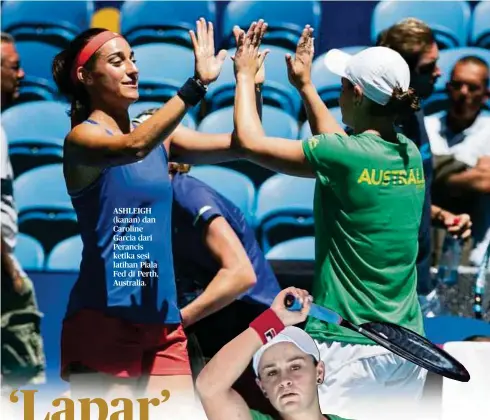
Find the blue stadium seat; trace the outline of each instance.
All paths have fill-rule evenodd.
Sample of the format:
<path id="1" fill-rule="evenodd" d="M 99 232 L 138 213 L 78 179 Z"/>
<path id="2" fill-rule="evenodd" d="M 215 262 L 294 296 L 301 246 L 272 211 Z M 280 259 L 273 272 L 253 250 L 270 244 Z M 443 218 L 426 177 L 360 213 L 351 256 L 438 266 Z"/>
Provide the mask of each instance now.
<path id="1" fill-rule="evenodd" d="M 42 244 L 47 255 L 55 244 L 66 238 L 79 233 L 76 215 L 65 185 L 63 174 L 62 164 L 53 164 L 39 167 L 31 170 L 23 174 L 14 181 L 14 191 L 19 218 L 19 230 L 39 240 Z"/>
<path id="2" fill-rule="evenodd" d="M 311 129 L 308 121 L 306 121 L 301 128 L 299 136 L 300 137 L 298 138 L 303 140 L 312 137 Z M 342 121 L 342 118 L 341 111 L 340 107 L 332 107 L 334 108 L 329 108 L 329 110 L 335 118 L 339 124 L 343 127 L 344 125 Z"/>
<path id="3" fill-rule="evenodd" d="M 192 50 L 181 46 L 161 43 L 155 43 L 153 44 L 141 45 L 134 48 L 134 54 L 139 70 L 139 92 L 141 101 L 151 101 L 164 102 L 174 96 L 187 79 L 193 76 L 194 72 L 194 55 Z"/>
<path id="4" fill-rule="evenodd" d="M 337 107 L 341 89 L 341 78 L 337 75 L 329 71 L 324 63 L 326 52 L 315 59 L 312 66 L 312 80 L 322 100 L 330 107 Z M 342 51 L 353 55 L 368 47 L 365 46 L 353 46 L 349 47 L 341 48 Z"/>
<path id="5" fill-rule="evenodd" d="M 292 239 L 278 244 L 271 248 L 266 254 L 266 258 L 270 260 L 306 260 L 308 261 L 315 260 L 315 237 L 300 237 L 298 238 Z"/>
<path id="6" fill-rule="evenodd" d="M 204 166 L 197 166 L 192 168 L 189 174 L 193 177 L 198 179 L 212 187 L 219 193 L 232 202 L 243 212 L 247 220 L 252 223 L 254 214 L 256 193 L 255 188 L 251 180 L 246 176 L 234 170 L 217 166 L 206 165 Z"/>
<path id="7" fill-rule="evenodd" d="M 94 11 L 94 1 L 67 1 L 62 3 L 51 1 L 33 1 L 7 0 L 2 2 L 2 30 L 11 34 L 19 41 L 23 40 L 42 41 L 62 47 L 64 47 L 81 32 L 89 28 L 92 15 Z"/>
<path id="8" fill-rule="evenodd" d="M 296 90 L 289 82 L 285 60 L 285 54 L 291 52 L 280 47 L 269 46 L 270 52 L 266 59 L 266 80 L 263 87 L 262 94 L 264 104 L 274 106 L 283 109 L 294 117 L 298 116 L 301 105 L 301 99 Z M 228 56 L 225 61 L 220 75 L 216 82 L 210 85 L 206 97 L 207 111 L 211 112 L 234 104 L 235 90 L 235 79 L 233 67 L 233 63 L 230 57 L 235 54 L 235 48 L 228 50 Z"/>
<path id="9" fill-rule="evenodd" d="M 150 109 L 155 108 L 159 108 L 162 106 L 162 102 L 150 102 L 140 101 L 131 105 L 129 111 L 130 116 L 132 119 L 144 111 Z M 192 129 L 196 129 L 196 123 L 193 117 L 188 113 L 187 113 L 182 120 L 182 124 L 187 127 Z"/>
<path id="10" fill-rule="evenodd" d="M 156 42 L 164 42 L 186 46 L 192 48 L 192 43 L 188 30 L 196 30 L 196 21 L 202 17 L 216 25 L 216 7 L 214 1 L 192 1 L 183 3 L 175 1 L 125 1 L 121 8 L 121 31 L 128 41 L 133 46 Z"/>
<path id="11" fill-rule="evenodd" d="M 262 116 L 263 126 L 266 134 L 271 137 L 280 137 L 290 139 L 297 139 L 298 133 L 298 127 L 297 120 L 290 115 L 280 109 L 270 106 L 264 105 L 262 111 Z M 198 130 L 207 133 L 228 133 L 232 132 L 234 127 L 233 122 L 233 107 L 228 107 L 214 112 L 206 116 L 199 125 Z"/>
<path id="12" fill-rule="evenodd" d="M 17 242 L 14 253 L 21 266 L 25 270 L 42 270 L 44 267 L 44 261 L 45 257 L 43 248 L 41 244 L 35 239 L 27 235 L 20 233 L 17 236 Z"/>
<path id="13" fill-rule="evenodd" d="M 473 11 L 473 17 L 470 41 L 472 45 L 478 46 L 482 48 L 490 49 L 490 2 L 486 1 L 480 1 L 476 6 Z"/>
<path id="14" fill-rule="evenodd" d="M 305 25 L 310 24 L 318 34 L 320 30 L 321 14 L 321 9 L 320 2 L 303 0 L 302 1 L 269 2 L 265 1 L 231 1 L 226 7 L 222 22 L 224 40 L 227 47 L 235 46 L 235 42 L 232 31 L 234 25 L 239 25 L 242 29 L 247 30 L 251 23 L 261 18 L 265 20 L 269 25 L 263 41 L 264 44 L 275 45 L 283 47 L 291 50 L 295 50 L 297 42 Z"/>
<path id="15" fill-rule="evenodd" d="M 384 30 L 404 19 L 410 17 L 417 18 L 425 22 L 432 28 L 438 44 L 440 48 L 450 48 L 459 47 L 467 45 L 471 16 L 471 9 L 469 5 L 466 1 L 439 1 L 429 5 L 425 2 L 387 1 L 380 1 L 376 6 L 373 12 L 371 31 L 371 39 L 374 44 L 379 34 Z"/>
<path id="16" fill-rule="evenodd" d="M 46 271 L 79 271 L 82 257 L 83 244 L 80 235 L 77 235 L 66 239 L 55 245 L 48 257 L 46 263 Z"/>
<path id="17" fill-rule="evenodd" d="M 2 113 L 2 125 L 5 130 L 9 144 L 9 151 L 15 175 L 17 176 L 35 167 L 52 163 L 58 163 L 62 161 L 64 139 L 70 130 L 70 120 L 66 112 L 69 108 L 68 104 L 59 102 L 43 101 L 34 101 L 13 106 Z"/>
<path id="18" fill-rule="evenodd" d="M 284 241 L 296 237 L 313 235 L 314 222 L 313 213 L 313 204 L 315 184 L 315 179 L 301 178 L 279 174 L 273 176 L 264 182 L 257 193 L 257 206 L 255 216 L 259 239 L 264 252 L 268 252 L 271 246 Z"/>
<path id="19" fill-rule="evenodd" d="M 490 323 L 480 320 L 469 318 L 454 316 L 440 316 L 438 317 L 424 318 L 424 326 L 427 338 L 431 341 L 437 344 L 444 344 L 451 341 L 462 341 L 474 335 L 481 335 L 490 336 Z"/>
<path id="20" fill-rule="evenodd" d="M 450 78 L 452 70 L 457 61 L 462 58 L 468 56 L 476 56 L 487 62 L 490 67 L 490 51 L 487 49 L 475 47 L 465 47 L 463 48 L 458 48 L 441 51 L 438 63 L 442 73 L 441 77 L 437 80 L 433 94 L 423 102 L 423 106 L 426 116 L 447 109 L 448 103 L 448 99 L 446 91 L 446 85 Z M 487 104 L 487 106 L 490 110 L 490 100 Z"/>
<path id="21" fill-rule="evenodd" d="M 54 58 L 61 50 L 61 48 L 44 42 L 34 41 L 17 41 L 16 45 L 21 61 L 22 68 L 25 72 L 25 76 L 21 84 L 19 102 L 23 102 L 39 100 L 56 100 L 58 96 L 58 91 L 52 76 L 52 63 Z"/>

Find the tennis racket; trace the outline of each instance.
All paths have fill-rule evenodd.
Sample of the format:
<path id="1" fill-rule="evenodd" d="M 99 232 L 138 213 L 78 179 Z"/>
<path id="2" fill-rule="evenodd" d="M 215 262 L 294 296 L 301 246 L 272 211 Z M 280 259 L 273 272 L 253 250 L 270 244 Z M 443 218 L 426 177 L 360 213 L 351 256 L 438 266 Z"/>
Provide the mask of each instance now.
<path id="1" fill-rule="evenodd" d="M 478 270 L 475 284 L 474 295 L 474 299 L 473 310 L 475 318 L 482 319 L 482 315 L 483 309 L 482 310 L 483 302 L 483 296 L 485 288 L 486 280 L 486 274 L 489 262 L 490 252 L 490 244 L 489 244 L 486 251 L 481 264 Z"/>
<path id="2" fill-rule="evenodd" d="M 382 322 L 372 322 L 364 323 L 359 326 L 352 323 L 344 319 L 336 313 L 328 309 L 312 303 L 309 315 L 323 321 L 344 327 L 359 333 L 401 357 L 430 371 L 446 377 L 452 379 L 462 382 L 468 382 L 470 379 L 470 375 L 464 366 L 449 354 L 435 345 L 425 338 L 408 329 L 394 324 Z M 284 302 L 287 309 L 295 311 L 301 310 L 302 304 L 291 294 L 287 294 Z"/>

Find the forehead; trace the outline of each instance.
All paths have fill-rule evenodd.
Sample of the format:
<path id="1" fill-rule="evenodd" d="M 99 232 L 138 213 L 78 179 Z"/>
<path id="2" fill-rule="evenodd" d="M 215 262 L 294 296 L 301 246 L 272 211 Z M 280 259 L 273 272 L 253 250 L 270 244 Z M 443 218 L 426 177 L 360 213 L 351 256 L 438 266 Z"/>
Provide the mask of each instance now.
<path id="1" fill-rule="evenodd" d="M 467 62 L 469 63 L 458 63 L 454 68 L 452 74 L 452 79 L 465 80 L 475 80 L 483 82 L 488 76 L 488 72 L 486 68 L 482 65 L 475 63 Z"/>
<path id="2" fill-rule="evenodd" d="M 423 52 L 420 58 L 420 64 L 427 64 L 435 61 L 438 60 L 439 56 L 439 50 L 437 44 L 434 42 L 430 48 Z"/>
<path id="3" fill-rule="evenodd" d="M 295 344 L 287 342 L 281 342 L 270 347 L 264 352 L 260 360 L 259 367 L 260 371 L 264 366 L 269 365 L 278 365 L 287 361 L 294 357 L 305 357 L 305 353 L 298 348 Z"/>
<path id="4" fill-rule="evenodd" d="M 2 59 L 8 59 L 14 61 L 18 60 L 19 58 L 16 48 L 14 43 L 6 42 L 1 42 L 1 51 Z"/>
<path id="5" fill-rule="evenodd" d="M 129 55 L 131 52 L 131 48 L 127 41 L 122 37 L 117 37 L 105 43 L 98 51 L 101 56 L 108 56 L 115 53 L 119 52 L 123 52 L 125 55 Z"/>

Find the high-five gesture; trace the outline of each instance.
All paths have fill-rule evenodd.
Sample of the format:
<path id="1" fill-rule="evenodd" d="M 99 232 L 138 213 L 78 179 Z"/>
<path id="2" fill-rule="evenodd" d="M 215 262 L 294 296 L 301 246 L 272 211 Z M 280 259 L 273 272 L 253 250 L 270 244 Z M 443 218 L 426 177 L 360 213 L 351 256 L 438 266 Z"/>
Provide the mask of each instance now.
<path id="1" fill-rule="evenodd" d="M 259 84 L 263 84 L 265 81 L 265 59 L 257 72 L 254 81 L 256 85 Z M 239 37 L 240 35 L 243 31 L 239 26 L 235 25 L 233 29 L 233 33 L 237 44 L 238 46 Z M 263 51 L 264 57 L 268 54 L 269 50 Z M 235 56 L 231 56 L 232 60 L 234 60 Z M 252 27 L 248 29 L 250 33 L 250 31 Z"/>
<path id="2" fill-rule="evenodd" d="M 238 32 L 237 43 L 237 50 L 234 59 L 234 68 L 236 77 L 243 76 L 249 76 L 254 79 L 259 70 L 263 65 L 265 58 L 269 51 L 258 52 L 263 37 L 267 28 L 267 24 L 263 20 L 259 20 L 259 22 L 253 22 L 246 35 L 243 30 L 235 29 L 236 33 Z"/>
<path id="3" fill-rule="evenodd" d="M 313 29 L 310 25 L 306 25 L 302 33 L 297 45 L 295 56 L 294 58 L 289 54 L 286 55 L 286 61 L 288 72 L 288 76 L 290 83 L 298 89 L 300 89 L 307 84 L 311 82 L 311 68 L 314 55 L 314 46 Z"/>
<path id="4" fill-rule="evenodd" d="M 195 58 L 195 75 L 202 83 L 206 85 L 211 83 L 217 79 L 219 75 L 227 54 L 226 50 L 221 50 L 215 57 L 214 34 L 214 30 L 212 22 L 207 23 L 205 19 L 201 18 L 196 23 L 196 34 L 193 30 L 189 31 L 193 46 Z"/>

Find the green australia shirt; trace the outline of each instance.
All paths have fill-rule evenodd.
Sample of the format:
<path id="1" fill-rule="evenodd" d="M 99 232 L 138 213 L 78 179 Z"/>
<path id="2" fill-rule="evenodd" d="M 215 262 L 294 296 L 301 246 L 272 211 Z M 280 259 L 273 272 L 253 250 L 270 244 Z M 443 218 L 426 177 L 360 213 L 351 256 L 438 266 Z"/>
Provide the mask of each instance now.
<path id="1" fill-rule="evenodd" d="M 316 175 L 314 206 L 316 247 L 315 276 L 312 292 L 315 303 L 335 311 L 344 318 L 356 324 L 372 321 L 385 321 L 400 325 L 423 335 L 423 319 L 416 292 L 416 261 L 418 250 L 418 231 L 422 215 L 425 187 L 422 158 L 415 144 L 400 133 L 397 143 L 388 142 L 373 134 L 363 133 L 358 135 L 326 134 L 315 136 L 303 142 L 303 150 Z M 305 330 L 318 341 L 331 340 L 357 344 L 374 344 L 372 341 L 357 333 L 334 324 L 328 324 L 310 317 Z"/>
<path id="2" fill-rule="evenodd" d="M 274 420 L 274 418 L 269 415 L 263 414 L 257 411 L 253 410 L 250 411 L 252 418 L 252 420 Z M 325 418 L 329 420 L 348 420 L 334 415 L 329 414 L 327 415 L 324 414 Z"/>

